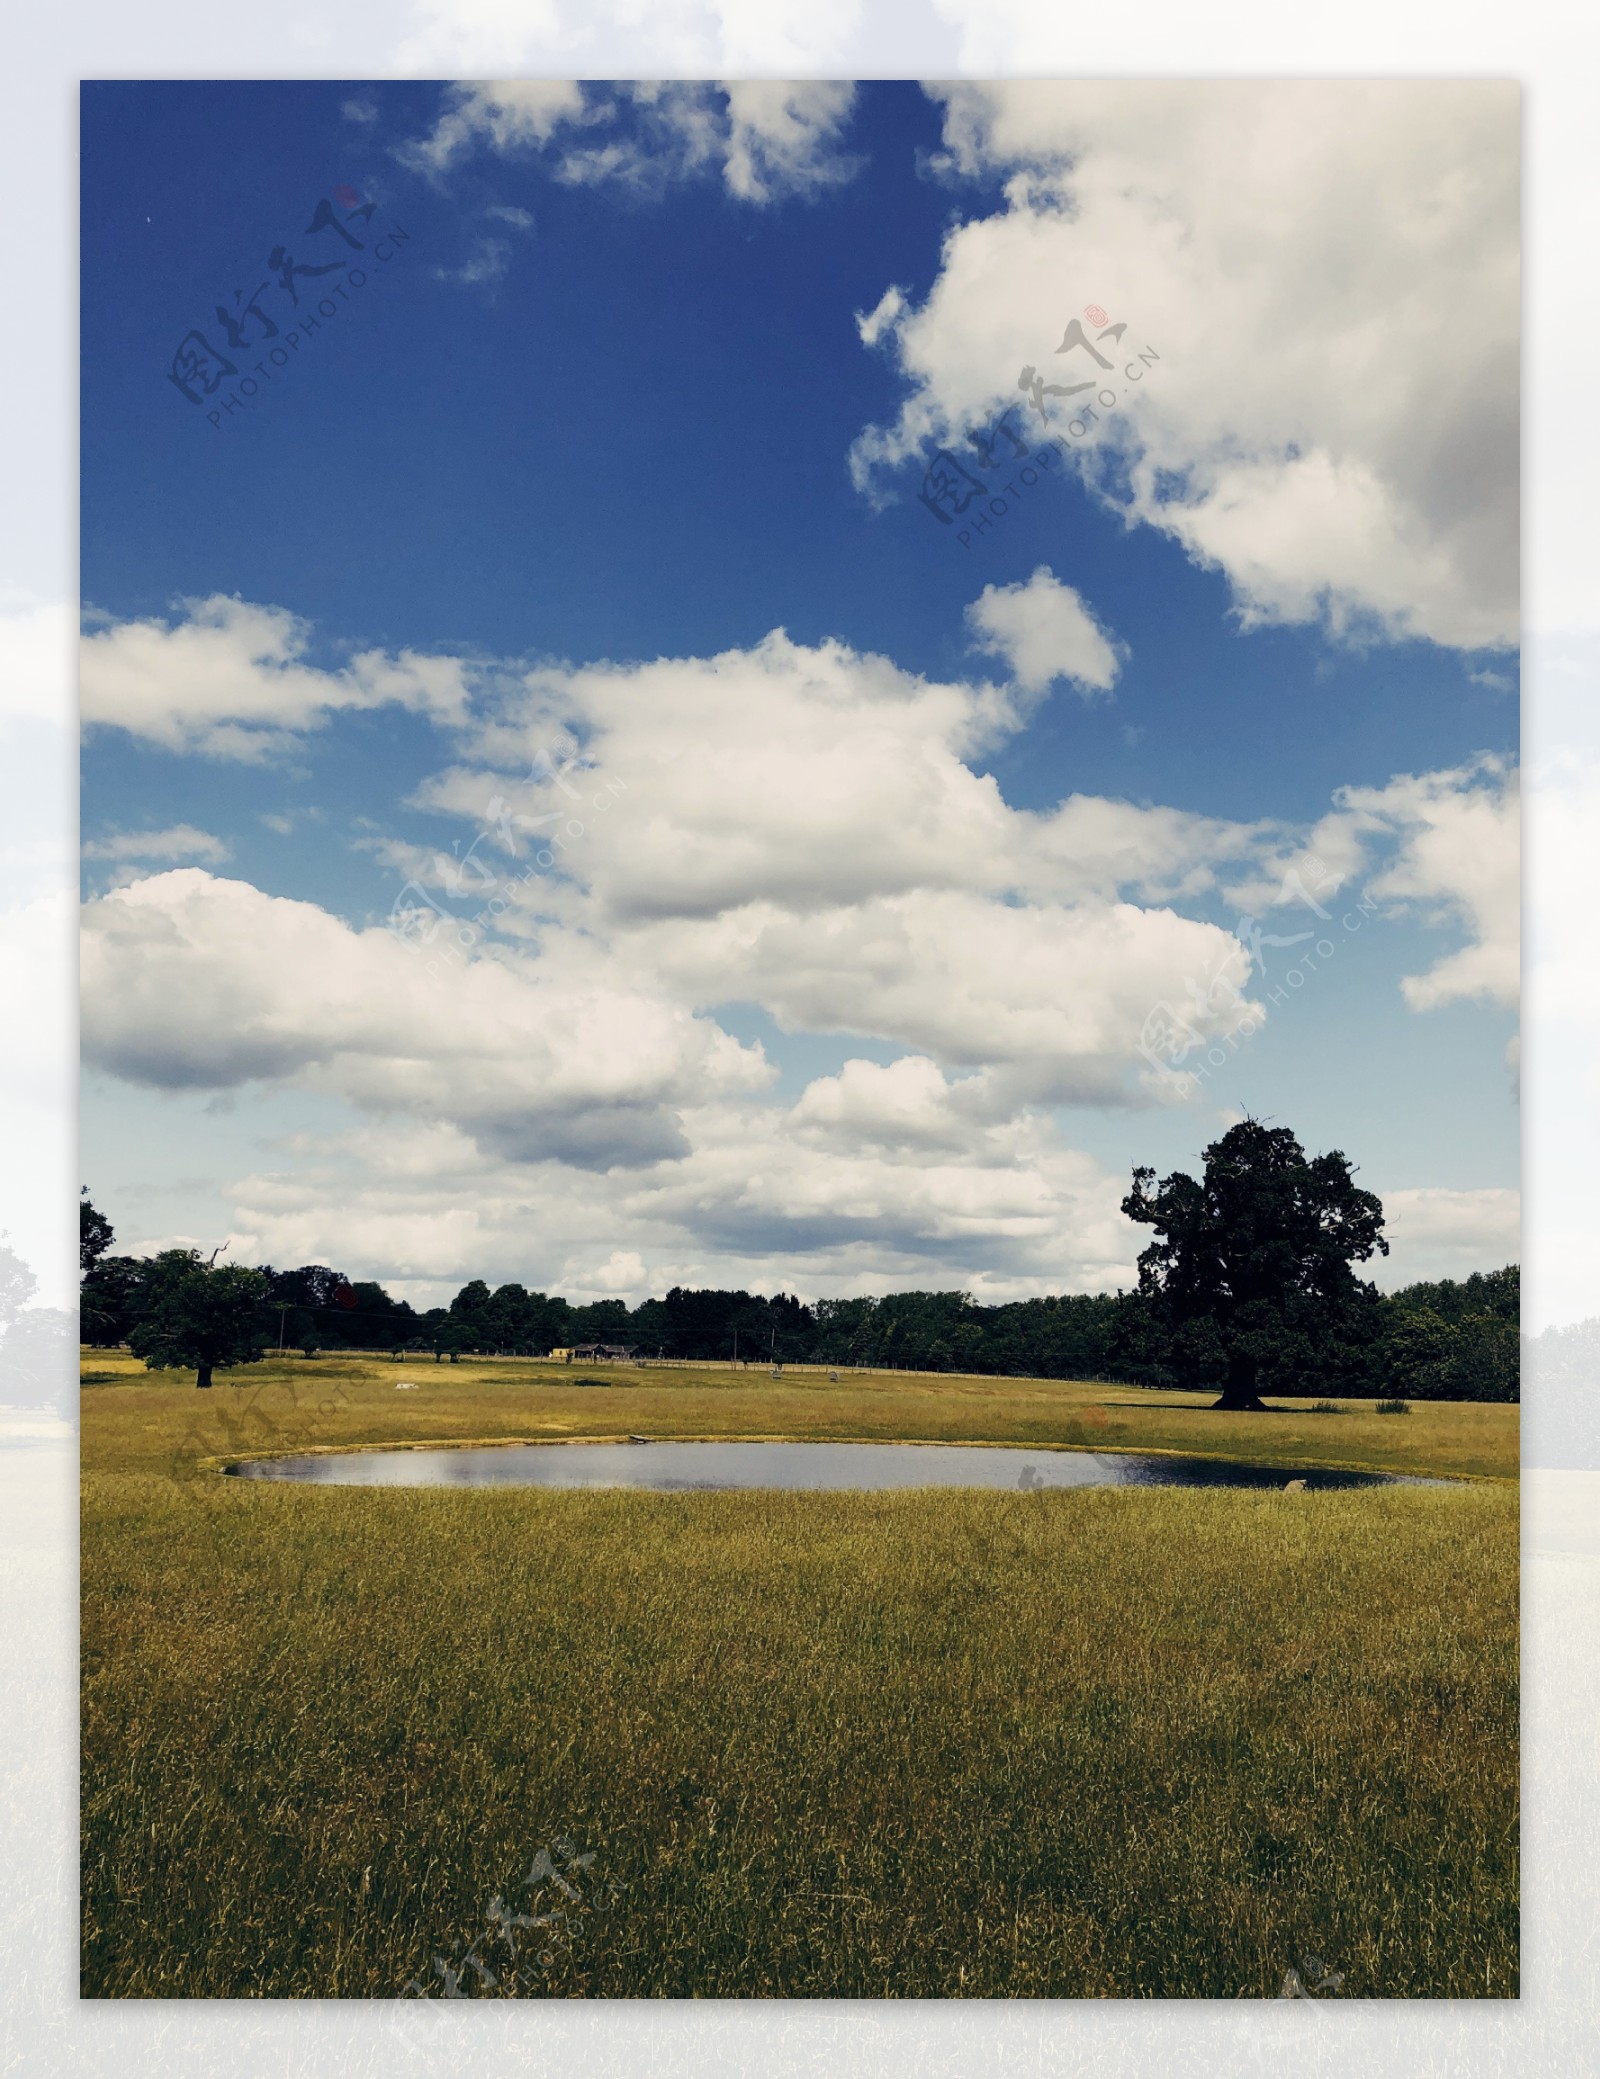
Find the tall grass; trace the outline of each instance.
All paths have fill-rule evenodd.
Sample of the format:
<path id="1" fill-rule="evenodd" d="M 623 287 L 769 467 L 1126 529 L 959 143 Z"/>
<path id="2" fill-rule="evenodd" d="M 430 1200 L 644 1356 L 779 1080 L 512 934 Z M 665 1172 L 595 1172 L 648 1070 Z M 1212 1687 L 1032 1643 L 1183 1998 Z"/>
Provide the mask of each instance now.
<path id="1" fill-rule="evenodd" d="M 1268 1996 L 1307 1952 L 1344 1973 L 1343 1997 L 1510 1996 L 1517 1988 L 1517 1497 L 1501 1485 L 1300 1495 L 1204 1490 L 682 1495 L 305 1489 L 109 1469 L 105 1430 L 87 1401 L 83 1560 L 83 1991 L 89 1995 L 385 1997 L 459 1967 L 464 1992 L 630 1996 Z M 491 1902 L 530 1918 L 561 1895 L 526 1879 L 540 1852 L 592 1857 L 561 1920 L 483 1945 Z M 473 1942 L 497 1967 L 492 1988 L 465 1964 Z"/>

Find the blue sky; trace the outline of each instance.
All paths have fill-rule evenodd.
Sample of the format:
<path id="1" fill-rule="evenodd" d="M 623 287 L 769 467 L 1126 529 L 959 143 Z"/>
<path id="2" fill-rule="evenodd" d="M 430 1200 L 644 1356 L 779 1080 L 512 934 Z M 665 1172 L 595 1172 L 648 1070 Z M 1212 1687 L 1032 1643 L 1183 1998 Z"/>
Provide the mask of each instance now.
<path id="1" fill-rule="evenodd" d="M 1515 754 L 1514 449 L 1483 425 L 1506 345 L 1490 325 L 1474 367 L 1439 373 L 1459 282 L 1515 263 L 1516 106 L 1495 89 L 1398 88 L 1355 129 L 1326 85 L 1278 179 L 1283 109 L 1259 98 L 1242 111 L 1259 187 L 1207 178 L 1241 110 L 1196 84 L 1179 112 L 1079 90 L 809 89 L 744 107 L 718 90 L 472 91 L 420 84 L 103 84 L 83 95 L 83 597 L 89 610 L 83 810 L 91 936 L 105 957 L 86 966 L 84 1176 L 130 1246 L 227 1235 L 242 1258 L 331 1261 L 422 1293 L 479 1272 L 565 1290 L 642 1292 L 689 1279 L 825 1291 L 968 1282 L 995 1294 L 1101 1284 L 1132 1260 L 1114 1205 L 1133 1162 L 1182 1165 L 1243 1109 L 1345 1149 L 1396 1207 L 1396 1274 L 1486 1267 L 1515 1255 Z M 916 500 L 927 460 L 1005 404 L 1079 313 L 1099 307 L 1160 358 L 1088 441 L 965 547 Z M 281 245 L 301 264 L 362 264 L 369 276 L 219 428 L 165 379 L 180 339 L 243 288 L 287 335 L 295 312 L 265 261 Z M 567 806 L 553 770 L 613 803 L 414 1006 L 423 957 L 389 927 L 407 882 L 461 923 L 478 907 L 452 861 L 471 849 L 508 886 L 537 849 L 504 819 Z M 1142 1012 L 1227 956 L 1243 917 L 1265 932 L 1203 1034 L 1226 1062 L 1185 1098 L 1138 1051 Z M 995 1018 L 951 1001 L 999 946 L 981 985 Z M 1071 834 L 1115 827 L 1116 871 Z M 305 228 L 335 192 L 348 234 Z M 1284 893 L 1313 859 L 1319 910 Z M 1316 196 L 1286 229 L 1278 191 Z M 735 659 L 709 678 L 660 660 Z M 371 1013 L 392 989 L 399 1035 Z"/>

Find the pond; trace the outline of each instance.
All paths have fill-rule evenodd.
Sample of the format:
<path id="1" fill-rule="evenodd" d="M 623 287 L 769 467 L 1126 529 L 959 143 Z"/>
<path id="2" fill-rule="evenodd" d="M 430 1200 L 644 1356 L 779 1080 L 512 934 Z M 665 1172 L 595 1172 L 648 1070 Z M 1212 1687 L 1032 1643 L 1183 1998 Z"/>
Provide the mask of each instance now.
<path id="1" fill-rule="evenodd" d="M 237 1477 L 365 1486 L 522 1486 L 703 1491 L 738 1489 L 877 1491 L 938 1487 L 1006 1489 L 1027 1492 L 1056 1487 L 1163 1486 L 1279 1489 L 1298 1478 L 1311 1490 L 1363 1488 L 1397 1483 L 1403 1476 L 1365 1472 L 1273 1466 L 1183 1456 L 929 1444 L 810 1442 L 686 1442 L 639 1440 L 594 1444 L 527 1444 L 451 1449 L 383 1449 L 244 1462 L 226 1468 Z"/>

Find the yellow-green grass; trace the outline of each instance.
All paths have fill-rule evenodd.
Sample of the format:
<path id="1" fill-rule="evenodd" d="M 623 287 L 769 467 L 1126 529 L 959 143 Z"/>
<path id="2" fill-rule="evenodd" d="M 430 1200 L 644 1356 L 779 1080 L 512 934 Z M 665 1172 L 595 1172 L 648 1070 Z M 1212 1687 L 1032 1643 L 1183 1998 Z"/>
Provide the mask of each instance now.
<path id="1" fill-rule="evenodd" d="M 544 1368 L 320 1360 L 259 1368 L 263 1385 L 212 1391 L 89 1352 L 84 1407 L 83 1988 L 89 1995 L 391 1997 L 444 1962 L 470 1991 L 625 1996 L 1267 1996 L 1308 1953 L 1343 1971 L 1342 1997 L 1507 1996 L 1516 1991 L 1517 1573 L 1514 1409 L 1419 1408 L 1410 1416 L 1211 1416 L 1179 1397 L 1047 1382 L 669 1373 L 642 1385 L 582 1388 Z M 251 1451 L 441 1437 L 669 1434 L 896 1436 L 1163 1448 L 1478 1475 L 1455 1486 L 1306 1494 L 1208 1490 L 754 1494 L 329 1489 L 220 1479 L 202 1463 Z M 593 1852 L 561 1924 L 492 1939 L 490 1901 L 533 1913 L 564 1905 L 551 1884 L 523 1884 L 539 1850 Z M 465 1962 L 475 1940 L 493 1989 Z"/>
<path id="2" fill-rule="evenodd" d="M 1043 1380 L 880 1373 L 790 1374 L 775 1380 L 765 1371 L 603 1369 L 507 1360 L 436 1364 L 429 1358 L 285 1358 L 220 1374 L 210 1393 L 195 1392 L 192 1374 L 149 1373 L 127 1354 L 85 1352 L 85 1464 L 156 1470 L 207 1459 L 381 1443 L 626 1436 L 912 1439 L 1175 1452 L 1255 1461 L 1460 1477 L 1515 1479 L 1518 1467 L 1518 1407 L 1496 1403 L 1416 1403 L 1407 1416 L 1380 1416 L 1373 1400 L 1341 1400 L 1339 1414 L 1314 1414 L 1308 1402 L 1283 1401 L 1265 1415 L 1217 1412 L 1206 1394 L 1145 1392 L 1135 1387 Z M 397 1391 L 398 1379 L 416 1382 L 415 1392 Z"/>

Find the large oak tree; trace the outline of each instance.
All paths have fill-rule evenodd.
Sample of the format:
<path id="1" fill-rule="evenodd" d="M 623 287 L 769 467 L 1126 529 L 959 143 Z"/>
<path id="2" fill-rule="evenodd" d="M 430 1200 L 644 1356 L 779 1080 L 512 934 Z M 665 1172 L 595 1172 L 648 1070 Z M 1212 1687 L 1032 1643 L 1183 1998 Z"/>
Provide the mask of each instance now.
<path id="1" fill-rule="evenodd" d="M 1260 1410 L 1262 1385 L 1293 1392 L 1327 1376 L 1330 1352 L 1358 1350 L 1378 1332 L 1377 1295 L 1351 1268 L 1388 1248 L 1380 1199 L 1355 1185 L 1350 1161 L 1339 1150 L 1308 1159 L 1293 1132 L 1246 1119 L 1204 1150 L 1202 1178 L 1175 1171 L 1156 1185 L 1154 1169 L 1139 1167 L 1121 1210 L 1159 1236 L 1139 1257 L 1139 1296 L 1182 1368 L 1222 1382 L 1219 1409 Z"/>

